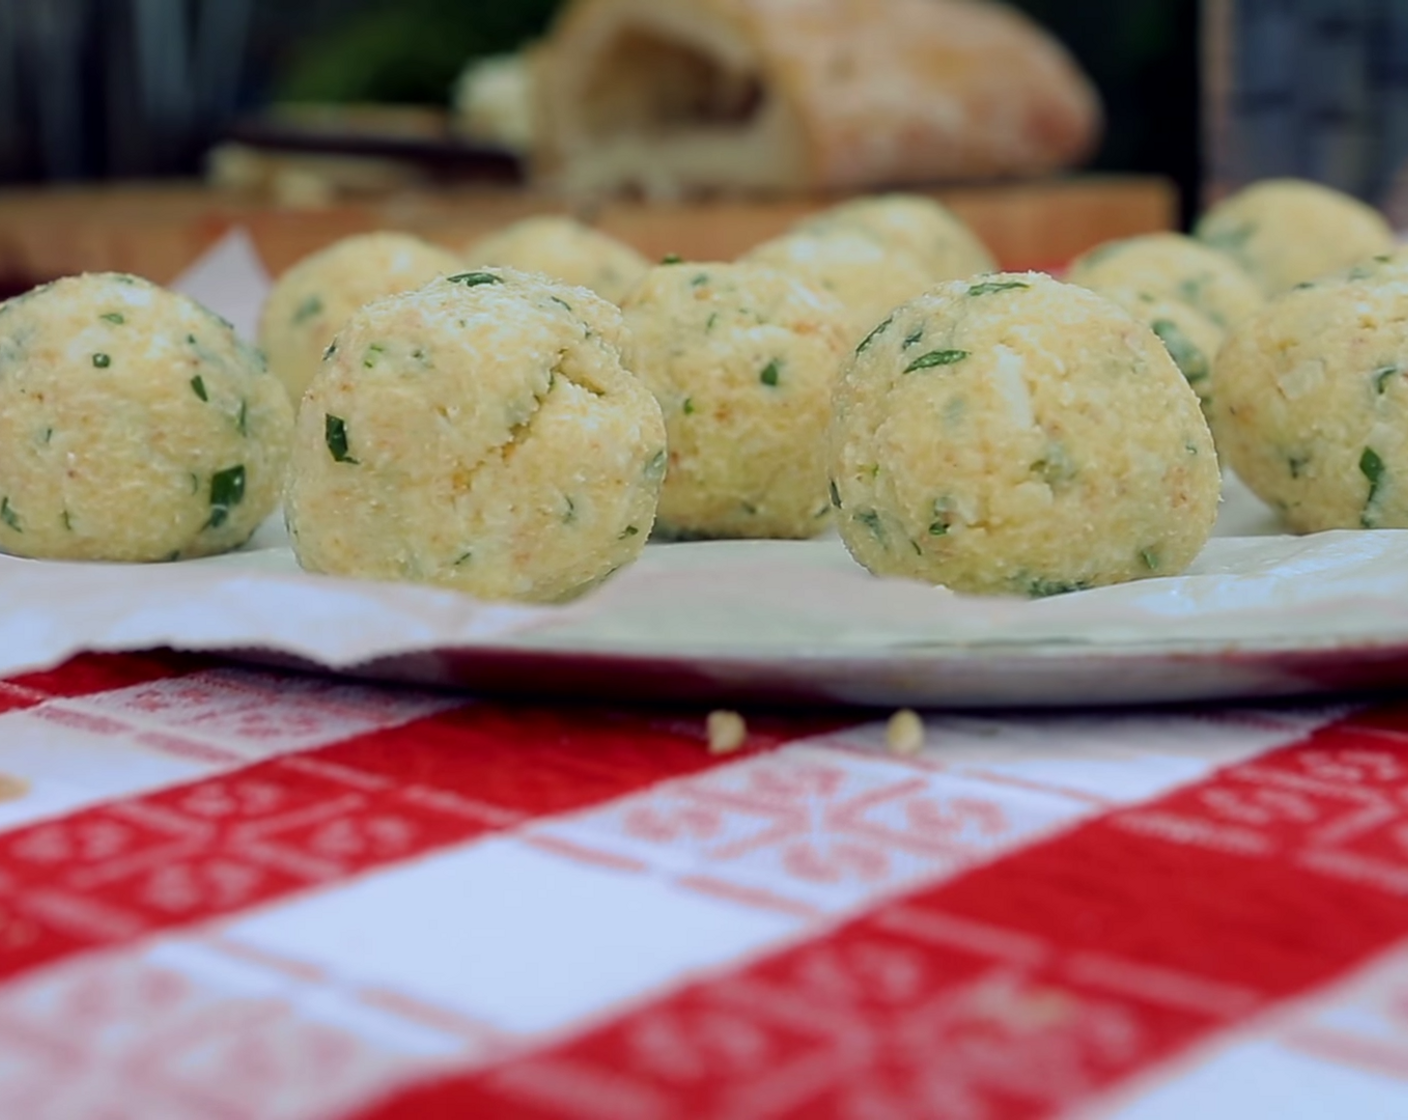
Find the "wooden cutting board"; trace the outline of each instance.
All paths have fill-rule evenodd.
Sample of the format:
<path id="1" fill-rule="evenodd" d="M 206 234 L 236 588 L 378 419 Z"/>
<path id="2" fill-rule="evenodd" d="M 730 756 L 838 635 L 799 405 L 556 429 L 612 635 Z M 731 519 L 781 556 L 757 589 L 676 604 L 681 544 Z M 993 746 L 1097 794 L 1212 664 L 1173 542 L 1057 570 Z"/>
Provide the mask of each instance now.
<path id="1" fill-rule="evenodd" d="M 376 229 L 406 229 L 456 249 L 500 225 L 531 214 L 568 209 L 559 201 L 519 189 L 417 190 L 306 209 L 279 207 L 258 196 L 216 191 L 202 186 L 175 184 L 0 191 L 0 276 L 9 289 L 79 271 L 117 270 L 135 273 L 162 283 L 169 281 L 228 229 L 239 224 L 250 230 L 269 268 L 276 274 L 301 257 L 341 237 Z M 1006 268 L 1051 267 L 1106 239 L 1171 228 L 1177 210 L 1173 185 L 1159 178 L 1087 176 L 1027 183 L 956 187 L 930 192 L 967 220 Z M 635 246 L 652 259 L 674 252 L 688 259 L 730 259 L 836 199 L 820 197 L 793 197 L 773 200 L 726 200 L 685 204 L 607 203 L 585 217 Z"/>

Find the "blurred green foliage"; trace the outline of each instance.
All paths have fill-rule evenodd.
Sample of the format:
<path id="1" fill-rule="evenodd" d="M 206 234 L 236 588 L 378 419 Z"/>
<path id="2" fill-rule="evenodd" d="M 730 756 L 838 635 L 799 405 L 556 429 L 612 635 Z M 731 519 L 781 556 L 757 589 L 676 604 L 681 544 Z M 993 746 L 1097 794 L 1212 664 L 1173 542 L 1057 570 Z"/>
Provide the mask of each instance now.
<path id="1" fill-rule="evenodd" d="M 358 5 L 331 20 L 294 53 L 273 91 L 279 100 L 299 101 L 445 103 L 451 84 L 468 59 L 512 50 L 544 30 L 561 0 L 383 0 Z"/>

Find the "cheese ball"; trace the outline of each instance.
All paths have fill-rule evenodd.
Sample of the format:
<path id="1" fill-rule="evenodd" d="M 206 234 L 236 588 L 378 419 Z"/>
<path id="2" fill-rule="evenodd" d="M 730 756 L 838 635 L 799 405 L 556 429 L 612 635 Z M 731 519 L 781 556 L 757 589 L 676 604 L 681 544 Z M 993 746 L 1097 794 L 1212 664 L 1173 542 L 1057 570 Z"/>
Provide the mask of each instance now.
<path id="1" fill-rule="evenodd" d="M 1175 299 L 1163 298 L 1132 287 L 1116 287 L 1101 290 L 1097 293 L 1117 304 L 1151 329 L 1163 344 L 1205 408 L 1211 395 L 1213 362 L 1225 338 L 1224 330 L 1192 306 Z"/>
<path id="2" fill-rule="evenodd" d="M 1234 258 L 1268 294 L 1274 294 L 1348 267 L 1366 258 L 1394 251 L 1395 241 L 1390 225 L 1378 211 L 1351 196 L 1317 183 L 1290 178 L 1260 181 L 1236 193 L 1214 206 L 1198 223 L 1194 235 L 1205 244 Z"/>
<path id="3" fill-rule="evenodd" d="M 198 303 L 135 277 L 108 273 L 68 277 L 0 305 L 0 550 L 32 558 L 142 562 L 198 557 L 228 551 L 244 543 L 278 503 L 294 420 L 287 396 L 255 350 L 238 340 L 231 325 Z"/>
<path id="4" fill-rule="evenodd" d="M 661 404 L 669 434 L 669 463 L 658 509 L 660 535 L 679 538 L 810 538 L 828 525 L 823 443 L 833 386 L 846 348 L 845 311 L 834 299 L 785 274 L 758 264 L 670 264 L 653 269 L 622 305 L 631 340 L 625 348 L 626 364 L 647 384 Z"/>
<path id="5" fill-rule="evenodd" d="M 581 593 L 637 557 L 651 530 L 666 459 L 664 425 L 655 399 L 621 364 L 622 323 L 618 309 L 591 293 L 504 268 L 463 273 L 366 306 L 339 333 L 300 408 L 285 506 L 296 558 L 308 570 L 362 578 L 424 582 L 462 590 L 487 600 L 559 601 Z"/>
<path id="6" fill-rule="evenodd" d="M 758 245 L 741 260 L 774 267 L 834 296 L 846 310 L 849 339 L 852 347 L 895 307 L 926 290 L 933 281 L 915 257 L 888 251 L 875 240 L 853 230 L 839 228 L 827 231 L 799 231 Z"/>
<path id="7" fill-rule="evenodd" d="M 557 281 L 590 289 L 611 302 L 618 303 L 650 267 L 649 262 L 631 247 L 611 236 L 565 216 L 538 216 L 514 223 L 468 246 L 463 253 L 465 263 L 472 267 L 501 266 L 541 274 Z"/>
<path id="8" fill-rule="evenodd" d="M 1408 330 L 1408 276 L 1391 280 L 1331 280 L 1286 293 L 1231 333 L 1217 360 L 1211 418 L 1226 461 L 1254 493 L 1278 510 L 1290 529 L 1304 533 L 1337 528 L 1408 527 Z"/>
<path id="9" fill-rule="evenodd" d="M 840 377 L 828 442 L 831 495 L 841 536 L 854 557 L 875 574 L 918 579 L 964 592 L 1040 596 L 1182 571 L 1206 542 L 1215 520 L 1220 484 L 1212 440 L 1196 397 L 1154 333 L 1107 299 L 1035 272 L 946 283 L 903 306 L 863 343 Z"/>
<path id="10" fill-rule="evenodd" d="M 1092 249 L 1072 262 L 1065 279 L 1101 293 L 1116 289 L 1135 289 L 1157 297 L 1182 301 L 1223 329 L 1244 319 L 1263 305 L 1266 299 L 1257 283 L 1231 258 L 1189 237 L 1173 233 L 1156 233 L 1109 242 Z"/>
<path id="11" fill-rule="evenodd" d="M 381 232 L 349 237 L 307 257 L 283 273 L 274 286 L 262 311 L 258 339 L 271 367 L 296 405 L 319 366 L 323 353 L 337 332 L 358 308 L 374 300 L 417 288 L 437 277 L 463 270 L 454 253 L 405 233 Z"/>
<path id="12" fill-rule="evenodd" d="M 962 278 L 992 270 L 997 266 L 989 251 L 965 223 L 940 203 L 923 196 L 910 194 L 888 194 L 858 199 L 837 205 L 803 221 L 797 228 L 806 232 L 848 229 L 862 233 L 894 253 L 917 258 L 931 281 Z"/>

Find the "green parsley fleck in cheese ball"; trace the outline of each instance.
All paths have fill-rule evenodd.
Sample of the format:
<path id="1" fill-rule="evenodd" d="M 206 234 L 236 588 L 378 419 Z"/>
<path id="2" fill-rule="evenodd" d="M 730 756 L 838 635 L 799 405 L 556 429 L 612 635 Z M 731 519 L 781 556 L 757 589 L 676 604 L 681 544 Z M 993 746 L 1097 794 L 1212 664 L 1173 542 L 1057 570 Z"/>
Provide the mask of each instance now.
<path id="1" fill-rule="evenodd" d="M 1213 362 L 1225 338 L 1224 330 L 1189 304 L 1173 299 L 1160 297 L 1132 287 L 1099 289 L 1098 293 L 1122 307 L 1156 334 L 1205 407 L 1211 394 Z"/>
<path id="2" fill-rule="evenodd" d="M 660 501 L 659 530 L 665 537 L 810 538 L 828 526 L 823 444 L 833 386 L 846 348 L 845 311 L 834 299 L 785 274 L 755 263 L 668 264 L 653 269 L 622 305 L 631 340 L 625 350 L 627 365 L 647 384 L 661 404 L 669 434 L 669 464 Z"/>
<path id="3" fill-rule="evenodd" d="M 1338 528 L 1408 527 L 1408 299 L 1408 276 L 1395 279 L 1326 281 L 1286 293 L 1231 333 L 1217 360 L 1211 416 L 1222 454 L 1246 485 L 1279 511 L 1292 530 L 1307 532 Z"/>
<path id="4" fill-rule="evenodd" d="M 838 227 L 830 230 L 798 231 L 761 244 L 744 256 L 741 260 L 766 265 L 795 276 L 813 287 L 833 295 L 846 309 L 851 345 L 855 344 L 895 307 L 921 293 L 931 285 L 933 279 L 915 257 L 889 251 L 878 242 L 857 231 Z"/>
<path id="5" fill-rule="evenodd" d="M 899 309 L 866 340 L 842 373 L 827 445 L 833 502 L 842 539 L 858 561 L 875 574 L 919 579 L 964 592 L 1039 596 L 1182 571 L 1206 542 L 1214 521 L 1221 486 L 1211 436 L 1195 396 L 1154 333 L 1107 299 L 1037 273 L 999 274 L 944 284 Z"/>
<path id="6" fill-rule="evenodd" d="M 1173 233 L 1155 233 L 1104 243 L 1075 259 L 1065 277 L 1068 281 L 1099 292 L 1130 287 L 1159 297 L 1182 301 L 1224 329 L 1256 311 L 1266 300 L 1259 286 L 1233 259 L 1189 237 Z"/>
<path id="7" fill-rule="evenodd" d="M 355 311 L 371 301 L 417 288 L 435 278 L 462 270 L 461 263 L 454 253 L 406 233 L 382 232 L 351 236 L 307 257 L 288 269 L 276 282 L 262 312 L 258 339 L 271 367 L 284 384 L 296 405 L 319 366 L 325 348 Z"/>
<path id="8" fill-rule="evenodd" d="M 916 257 L 932 281 L 962 278 L 993 270 L 997 266 L 989 251 L 967 225 L 943 205 L 924 196 L 898 193 L 867 197 L 836 205 L 805 220 L 796 228 L 803 231 L 853 230 L 870 237 L 893 253 Z"/>
<path id="9" fill-rule="evenodd" d="M 89 274 L 62 279 L 0 305 L 0 550 L 20 556 L 63 560 L 158 561 L 218 554 L 242 545 L 278 503 L 294 418 L 286 394 L 253 349 L 239 341 L 228 323 L 192 300 L 126 274 Z"/>
<path id="10" fill-rule="evenodd" d="M 638 556 L 652 526 L 666 459 L 664 425 L 656 401 L 621 363 L 622 322 L 619 310 L 591 292 L 506 269 L 463 273 L 361 308 L 338 335 L 300 408 L 285 509 L 296 556 L 306 570 L 356 577 L 424 582 L 459 589 L 489 600 L 556 601 L 580 594 Z"/>
<path id="11" fill-rule="evenodd" d="M 560 282 L 587 288 L 613 303 L 618 303 L 650 267 L 648 261 L 634 249 L 613 237 L 566 216 L 546 215 L 525 219 L 510 225 L 468 246 L 464 252 L 464 261 L 469 267 L 502 266 L 544 275 Z"/>
<path id="12" fill-rule="evenodd" d="M 1205 244 L 1232 257 L 1271 295 L 1348 267 L 1364 259 L 1394 251 L 1395 241 L 1390 225 L 1378 211 L 1351 196 L 1314 182 L 1292 179 L 1276 179 L 1257 182 L 1217 204 L 1198 222 L 1194 235 Z"/>

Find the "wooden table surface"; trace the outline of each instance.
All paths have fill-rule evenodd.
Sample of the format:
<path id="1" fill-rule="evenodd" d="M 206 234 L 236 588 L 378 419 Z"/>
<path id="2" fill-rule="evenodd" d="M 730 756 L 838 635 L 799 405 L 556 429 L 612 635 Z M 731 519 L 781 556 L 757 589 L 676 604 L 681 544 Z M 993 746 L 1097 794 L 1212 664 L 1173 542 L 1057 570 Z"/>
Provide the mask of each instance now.
<path id="1" fill-rule="evenodd" d="M 166 283 L 234 224 L 248 227 L 269 267 L 277 273 L 306 254 L 346 235 L 377 229 L 404 229 L 456 248 L 505 223 L 535 213 L 567 210 L 562 201 L 520 189 L 496 188 L 409 191 L 306 209 L 279 207 L 260 196 L 218 191 L 194 184 L 176 183 L 0 191 L 0 278 L 11 288 L 79 271 L 120 270 Z M 1176 194 L 1171 184 L 1159 178 L 1086 176 L 1046 181 L 946 188 L 930 192 L 969 222 L 1007 268 L 1056 266 L 1101 240 L 1170 228 L 1176 217 Z M 655 258 L 671 252 L 693 259 L 728 259 L 777 234 L 804 215 L 836 201 L 822 196 L 664 204 L 623 201 L 607 203 L 586 217 Z"/>

